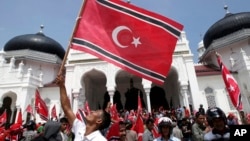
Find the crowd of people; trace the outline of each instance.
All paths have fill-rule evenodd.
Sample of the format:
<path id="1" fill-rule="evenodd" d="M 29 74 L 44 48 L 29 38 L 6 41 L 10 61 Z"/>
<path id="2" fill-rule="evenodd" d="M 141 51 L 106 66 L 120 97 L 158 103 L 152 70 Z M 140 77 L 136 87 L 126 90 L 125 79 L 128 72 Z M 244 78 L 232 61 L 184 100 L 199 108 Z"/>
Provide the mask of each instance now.
<path id="1" fill-rule="evenodd" d="M 199 109 L 195 112 L 190 111 L 188 108 L 179 106 L 178 108 L 169 110 L 161 108 L 157 110 L 152 110 L 152 113 L 149 113 L 145 110 L 138 111 L 134 110 L 129 111 L 125 110 L 117 112 L 116 118 L 111 110 L 112 104 L 108 103 L 106 108 L 89 112 L 82 120 L 78 118 L 71 108 L 64 83 L 64 77 L 60 75 L 56 78 L 56 83 L 60 89 L 60 99 L 65 117 L 61 117 L 57 120 L 49 120 L 42 124 L 35 121 L 31 120 L 20 126 L 13 125 L 6 129 L 2 129 L 0 132 L 0 141 L 77 141 L 228 141 L 230 138 L 230 125 L 246 124 L 250 123 L 246 115 L 243 111 L 239 112 L 240 116 L 240 120 L 232 113 L 226 114 L 220 107 L 211 107 L 205 110 L 201 104 Z M 138 118 L 142 118 L 142 128 L 139 133 L 136 126 Z"/>

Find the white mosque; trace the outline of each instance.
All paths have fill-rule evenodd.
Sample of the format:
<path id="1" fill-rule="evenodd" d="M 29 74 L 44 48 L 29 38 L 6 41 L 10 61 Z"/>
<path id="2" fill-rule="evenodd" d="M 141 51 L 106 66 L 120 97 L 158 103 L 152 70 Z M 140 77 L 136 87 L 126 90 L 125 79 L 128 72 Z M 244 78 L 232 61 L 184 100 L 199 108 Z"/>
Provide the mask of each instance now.
<path id="1" fill-rule="evenodd" d="M 135 109 L 137 105 L 137 97 L 139 92 L 144 104 L 143 105 L 147 110 L 156 109 L 163 105 L 166 108 L 182 106 L 186 106 L 192 110 L 197 110 L 202 103 L 205 109 L 215 106 L 221 107 L 226 113 L 231 112 L 237 113 L 231 102 L 220 72 L 216 57 L 214 52 L 221 54 L 223 62 L 231 72 L 237 81 L 241 91 L 244 111 L 250 112 L 250 34 L 250 12 L 232 13 L 227 12 L 226 15 L 213 24 L 206 32 L 202 41 L 198 44 L 199 64 L 194 64 L 194 56 L 190 49 L 188 38 L 183 30 L 181 34 L 176 46 L 173 56 L 173 60 L 171 68 L 163 85 L 157 85 L 145 79 L 140 78 L 96 57 L 86 53 L 74 50 L 70 50 L 65 64 L 66 70 L 66 86 L 68 95 L 74 111 L 82 107 L 87 100 L 91 109 L 95 109 L 102 108 L 109 100 L 113 103 L 117 103 L 118 109 Z M 24 121 L 34 118 L 24 110 L 30 104 L 34 107 L 35 90 L 39 89 L 40 94 L 46 103 L 50 113 L 53 106 L 56 105 L 57 114 L 63 114 L 59 97 L 59 89 L 56 85 L 52 83 L 56 77 L 61 65 L 66 50 L 56 41 L 46 36 L 41 27 L 41 31 L 35 34 L 18 35 L 7 41 L 0 54 L 0 114 L 7 109 L 9 123 L 13 123 L 16 119 L 17 111 L 21 108 Z M 37 120 L 41 120 L 39 116 L 35 115 Z"/>

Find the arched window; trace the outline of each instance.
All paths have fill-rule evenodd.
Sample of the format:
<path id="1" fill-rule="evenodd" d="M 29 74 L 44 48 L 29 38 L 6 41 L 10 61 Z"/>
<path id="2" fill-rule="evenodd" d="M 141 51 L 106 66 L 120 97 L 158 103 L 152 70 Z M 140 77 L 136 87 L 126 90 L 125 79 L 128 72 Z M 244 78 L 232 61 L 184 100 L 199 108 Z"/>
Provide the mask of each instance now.
<path id="1" fill-rule="evenodd" d="M 215 97 L 214 92 L 214 90 L 212 88 L 209 87 L 205 88 L 204 92 L 205 91 L 207 101 L 208 107 L 215 107 L 216 105 Z"/>

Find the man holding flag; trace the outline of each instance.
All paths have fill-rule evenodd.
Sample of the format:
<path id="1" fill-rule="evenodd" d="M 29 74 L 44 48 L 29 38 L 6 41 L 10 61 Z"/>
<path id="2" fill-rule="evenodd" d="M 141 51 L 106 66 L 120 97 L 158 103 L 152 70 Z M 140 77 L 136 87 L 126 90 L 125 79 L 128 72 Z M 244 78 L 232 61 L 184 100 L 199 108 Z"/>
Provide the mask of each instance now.
<path id="1" fill-rule="evenodd" d="M 64 76 L 61 74 L 59 74 L 56 80 L 56 84 L 59 86 L 60 90 L 60 99 L 63 111 L 64 111 L 64 113 L 68 119 L 69 123 L 72 127 L 72 130 L 75 135 L 75 141 L 83 141 L 87 140 L 92 141 L 106 141 L 105 137 L 101 134 L 100 130 L 102 130 L 106 128 L 110 125 L 111 119 L 110 115 L 104 110 L 98 110 L 90 112 L 90 114 L 85 117 L 85 122 L 79 120 L 76 116 L 72 109 L 67 96 L 66 88 L 64 82 Z"/>
<path id="2" fill-rule="evenodd" d="M 86 52 L 96 56 L 121 68 L 127 71 L 143 78 L 148 79 L 158 84 L 163 84 L 170 68 L 172 61 L 172 57 L 176 43 L 183 28 L 182 25 L 170 19 L 127 3 L 119 0 L 85 0 L 82 7 L 77 23 L 72 36 L 70 47 L 67 51 L 57 78 L 56 82 L 60 88 L 60 98 L 63 110 L 73 128 L 75 135 L 75 140 L 79 141 L 87 139 L 94 141 L 105 141 L 98 131 L 105 126 L 107 112 L 103 111 L 104 110 L 93 111 L 88 115 L 86 117 L 86 124 L 78 120 L 72 110 L 67 97 L 63 74 L 64 65 L 70 48 Z M 138 117 L 136 130 L 139 134 L 139 138 L 142 139 L 143 129 L 143 122 L 141 117 Z M 141 106 L 138 110 L 139 114 L 141 110 Z"/>

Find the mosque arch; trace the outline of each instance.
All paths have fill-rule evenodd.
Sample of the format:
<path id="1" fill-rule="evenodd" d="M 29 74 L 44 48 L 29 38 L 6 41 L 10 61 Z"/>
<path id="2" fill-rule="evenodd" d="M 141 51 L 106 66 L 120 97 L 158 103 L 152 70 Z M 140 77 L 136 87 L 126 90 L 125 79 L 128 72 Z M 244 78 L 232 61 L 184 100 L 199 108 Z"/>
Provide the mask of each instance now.
<path id="1" fill-rule="evenodd" d="M 17 110 L 16 107 L 16 103 L 17 97 L 16 93 L 15 93 L 11 91 L 9 91 L 2 95 L 1 100 L 0 115 L 2 115 L 6 110 L 7 116 L 7 120 L 6 127 L 7 127 L 13 123 L 14 123 L 16 115 Z"/>
<path id="2" fill-rule="evenodd" d="M 146 107 L 144 100 L 145 102 L 146 97 L 144 96 L 145 94 L 145 92 L 142 85 L 142 78 L 138 77 L 123 70 L 119 70 L 116 75 L 115 77 L 116 85 L 116 90 L 120 92 L 121 94 L 121 101 L 123 101 L 124 109 L 129 110 L 136 110 L 138 106 L 138 93 L 139 93 L 141 100 L 143 109 L 144 108 Z"/>
<path id="3" fill-rule="evenodd" d="M 175 67 L 171 67 L 171 68 L 167 76 L 163 85 L 158 85 L 153 83 L 152 86 L 150 93 L 151 107 L 153 109 L 158 110 L 161 106 L 166 109 L 174 108 L 180 105 L 180 101 L 179 97 L 180 93 L 180 89 L 179 78 L 177 70 Z"/>
<path id="4" fill-rule="evenodd" d="M 90 109 L 95 110 L 101 108 L 102 108 L 102 104 L 104 101 L 103 97 L 107 90 L 106 86 L 107 80 L 105 73 L 101 71 L 94 68 L 87 72 L 83 75 L 81 84 L 84 86 L 85 90 L 85 96 L 87 101 L 88 101 L 90 108 Z"/>

